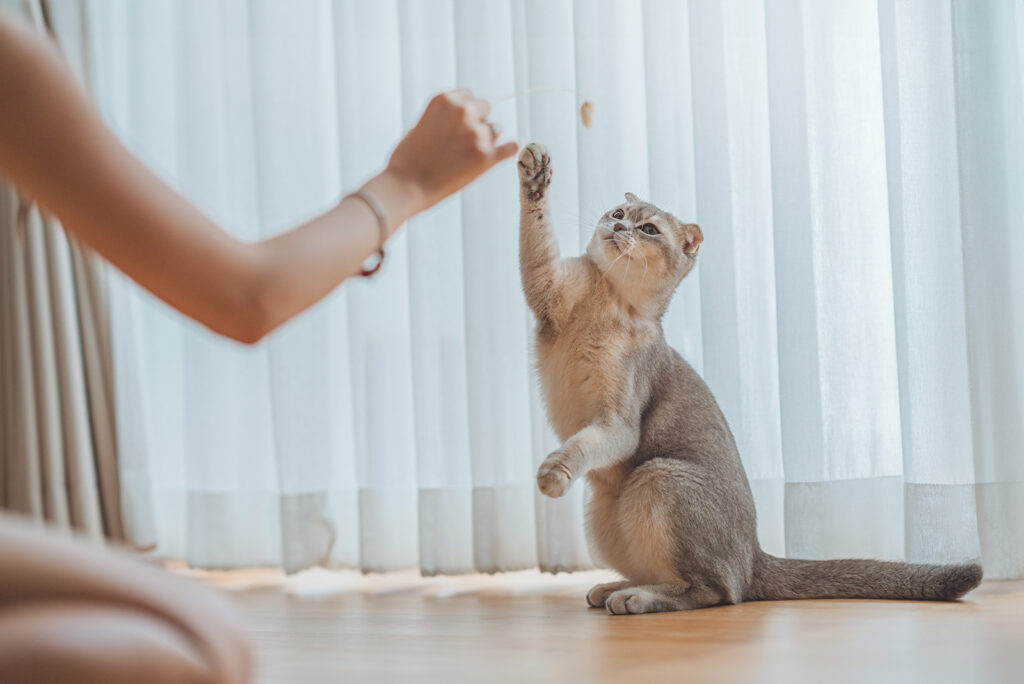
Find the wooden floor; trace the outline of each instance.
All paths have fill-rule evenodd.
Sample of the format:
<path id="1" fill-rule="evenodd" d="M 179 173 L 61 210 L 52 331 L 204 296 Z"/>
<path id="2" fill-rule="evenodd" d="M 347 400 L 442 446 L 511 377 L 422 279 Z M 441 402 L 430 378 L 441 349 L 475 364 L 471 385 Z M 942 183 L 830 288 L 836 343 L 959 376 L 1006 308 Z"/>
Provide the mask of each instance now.
<path id="1" fill-rule="evenodd" d="M 574 683 L 579 682 L 956 682 L 1024 682 L 1024 582 L 988 582 L 961 602 L 950 604 L 872 601 L 818 601 L 753 603 L 681 613 L 615 617 L 585 606 L 584 595 L 589 586 L 612 576 L 601 572 L 553 577 L 530 573 L 491 577 L 421 579 L 411 574 L 368 578 L 352 573 L 316 571 L 285 580 L 273 574 L 215 576 L 209 580 L 228 587 L 247 620 L 259 658 L 259 682 L 476 682 L 509 681 Z"/>

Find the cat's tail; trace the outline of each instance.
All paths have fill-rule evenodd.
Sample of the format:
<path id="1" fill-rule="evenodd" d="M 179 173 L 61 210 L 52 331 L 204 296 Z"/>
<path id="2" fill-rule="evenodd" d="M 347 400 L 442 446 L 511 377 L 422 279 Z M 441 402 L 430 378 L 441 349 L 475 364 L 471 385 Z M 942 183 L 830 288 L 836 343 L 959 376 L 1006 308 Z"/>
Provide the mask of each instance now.
<path id="1" fill-rule="evenodd" d="M 758 559 L 750 592 L 746 600 L 808 599 L 819 598 L 854 598 L 952 601 L 959 598 L 980 584 L 983 574 L 982 565 L 975 563 L 947 565 L 928 565 L 872 560 L 850 559 L 816 561 L 795 559 L 784 559 L 761 553 Z"/>

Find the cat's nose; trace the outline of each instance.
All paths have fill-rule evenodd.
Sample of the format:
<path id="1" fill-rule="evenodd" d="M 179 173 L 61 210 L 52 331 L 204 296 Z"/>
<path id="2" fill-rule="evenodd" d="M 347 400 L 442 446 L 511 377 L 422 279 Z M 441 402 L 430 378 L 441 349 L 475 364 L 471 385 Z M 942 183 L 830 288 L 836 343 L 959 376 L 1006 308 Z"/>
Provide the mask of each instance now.
<path id="1" fill-rule="evenodd" d="M 619 222 L 618 222 L 614 224 L 613 229 L 615 232 L 624 231 L 627 229 L 625 225 Z"/>

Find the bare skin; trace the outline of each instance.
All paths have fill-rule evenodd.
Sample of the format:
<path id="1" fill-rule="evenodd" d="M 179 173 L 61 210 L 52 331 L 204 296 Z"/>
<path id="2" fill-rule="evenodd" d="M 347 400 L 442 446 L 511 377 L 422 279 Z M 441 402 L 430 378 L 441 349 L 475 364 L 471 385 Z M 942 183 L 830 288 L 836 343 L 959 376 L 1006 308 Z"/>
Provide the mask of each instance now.
<path id="1" fill-rule="evenodd" d="M 134 681 L 245 682 L 250 677 L 251 659 L 244 632 L 228 603 L 219 595 L 200 586 L 93 545 L 66 537 L 44 534 L 40 527 L 9 517 L 0 517 L 0 652 L 0 681 L 34 682 L 41 681 L 110 682 Z"/>
<path id="2" fill-rule="evenodd" d="M 377 217 L 360 199 L 346 199 L 326 213 L 290 231 L 261 242 L 244 243 L 225 231 L 152 173 L 119 142 L 78 87 L 53 46 L 25 25 L 0 11 L 0 175 L 62 223 L 66 231 L 165 302 L 214 331 L 243 343 L 253 343 L 321 299 L 360 269 L 381 244 Z M 0 515 L 0 682 L 246 682 L 251 676 L 251 657 L 243 630 L 223 599 L 209 590 L 103 550 Z M 395 148 L 383 172 L 363 185 L 387 212 L 389 237 L 406 220 L 458 190 L 518 151 L 516 142 L 498 143 L 499 131 L 486 122 L 491 105 L 464 89 L 435 96 L 419 122 Z"/>

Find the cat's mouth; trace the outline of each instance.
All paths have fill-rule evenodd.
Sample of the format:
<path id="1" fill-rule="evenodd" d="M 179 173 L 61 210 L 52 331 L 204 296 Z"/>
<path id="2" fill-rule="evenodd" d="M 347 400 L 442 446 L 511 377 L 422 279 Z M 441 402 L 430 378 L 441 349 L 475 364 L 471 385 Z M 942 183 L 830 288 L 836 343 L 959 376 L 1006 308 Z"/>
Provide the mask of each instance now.
<path id="1" fill-rule="evenodd" d="M 631 250 L 634 245 L 633 240 L 620 240 L 617 233 L 613 233 L 604 238 L 606 241 L 612 244 L 618 253 L 623 253 Z"/>

